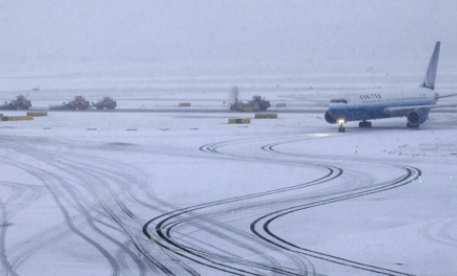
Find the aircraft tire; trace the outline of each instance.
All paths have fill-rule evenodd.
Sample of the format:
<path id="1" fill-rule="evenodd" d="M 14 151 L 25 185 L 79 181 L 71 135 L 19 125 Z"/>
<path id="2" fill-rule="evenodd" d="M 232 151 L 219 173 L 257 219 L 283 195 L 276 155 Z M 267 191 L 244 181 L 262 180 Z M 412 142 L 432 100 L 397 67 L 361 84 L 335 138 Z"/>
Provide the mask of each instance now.
<path id="1" fill-rule="evenodd" d="M 406 126 L 408 127 L 406 128 L 411 128 L 415 129 L 419 128 L 419 124 L 412 124 L 408 122 Z"/>

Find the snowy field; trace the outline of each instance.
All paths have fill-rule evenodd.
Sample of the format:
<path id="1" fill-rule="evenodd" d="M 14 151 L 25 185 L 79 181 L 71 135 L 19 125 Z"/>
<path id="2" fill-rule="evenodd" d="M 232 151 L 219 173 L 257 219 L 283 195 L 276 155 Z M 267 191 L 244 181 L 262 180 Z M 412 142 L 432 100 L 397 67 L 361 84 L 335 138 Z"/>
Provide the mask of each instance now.
<path id="1" fill-rule="evenodd" d="M 417 130 L 407 129 L 405 118 L 373 121 L 373 129 L 359 129 L 356 123 L 348 123 L 346 133 L 338 133 L 336 125 L 328 125 L 323 118 L 323 112 L 281 112 L 312 107 L 323 108 L 330 97 L 352 89 L 407 86 L 420 84 L 423 73 L 406 74 L 364 73 L 357 74 L 283 75 L 225 77 L 220 75 L 167 78 L 150 74 L 142 76 L 68 75 L 2 75 L 4 102 L 20 93 L 28 95 L 36 109 L 71 99 L 77 92 L 92 100 L 109 95 L 118 100 L 119 112 L 48 112 L 48 117 L 37 117 L 32 121 L 0 122 L 0 222 L 0 275 L 307 275 L 457 275 L 457 113 L 431 113 L 429 120 Z M 275 103 L 288 103 L 286 109 L 271 109 L 278 112 L 278 119 L 252 119 L 250 124 L 228 124 L 228 118 L 253 118 L 253 114 L 227 113 L 230 87 L 238 85 L 245 100 L 258 93 Z M 201 112 L 122 112 L 122 109 L 151 108 L 174 109 L 181 101 L 191 101 Z M 455 70 L 438 72 L 437 90 L 447 92 L 455 90 Z M 25 112 L 3 111 L 5 115 L 21 115 Z"/>

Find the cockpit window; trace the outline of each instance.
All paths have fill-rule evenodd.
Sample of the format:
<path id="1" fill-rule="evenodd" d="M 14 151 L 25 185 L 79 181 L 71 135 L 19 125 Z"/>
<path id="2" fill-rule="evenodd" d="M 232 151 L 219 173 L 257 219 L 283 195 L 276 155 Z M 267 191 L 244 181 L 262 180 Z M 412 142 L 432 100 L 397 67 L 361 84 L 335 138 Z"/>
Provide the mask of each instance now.
<path id="1" fill-rule="evenodd" d="M 345 99 L 333 99 L 329 102 L 332 103 L 342 103 L 346 104 L 349 102 Z"/>

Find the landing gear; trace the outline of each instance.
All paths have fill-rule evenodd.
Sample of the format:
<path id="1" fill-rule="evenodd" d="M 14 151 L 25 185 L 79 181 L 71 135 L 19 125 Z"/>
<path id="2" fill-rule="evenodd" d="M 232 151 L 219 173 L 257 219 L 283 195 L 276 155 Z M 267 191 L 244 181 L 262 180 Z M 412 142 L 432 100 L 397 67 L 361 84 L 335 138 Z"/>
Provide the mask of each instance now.
<path id="1" fill-rule="evenodd" d="M 342 133 L 340 132 L 345 132 L 345 128 L 344 125 L 345 121 L 342 119 L 341 119 L 337 121 L 339 126 L 338 131 L 338 132 Z"/>
<path id="2" fill-rule="evenodd" d="M 407 128 L 412 128 L 416 129 L 419 128 L 419 124 L 412 124 L 408 122 L 407 123 Z"/>
<path id="3" fill-rule="evenodd" d="M 359 128 L 370 128 L 372 127 L 372 123 L 368 121 L 361 121 L 363 122 L 359 122 Z"/>

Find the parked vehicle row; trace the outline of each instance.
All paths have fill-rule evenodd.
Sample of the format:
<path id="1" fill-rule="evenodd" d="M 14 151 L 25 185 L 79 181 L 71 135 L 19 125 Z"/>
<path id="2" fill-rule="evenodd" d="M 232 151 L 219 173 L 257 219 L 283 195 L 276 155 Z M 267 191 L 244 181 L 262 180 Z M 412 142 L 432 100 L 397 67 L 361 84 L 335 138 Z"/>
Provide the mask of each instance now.
<path id="1" fill-rule="evenodd" d="M 59 105 L 50 105 L 49 108 L 51 110 L 86 110 L 92 107 L 96 108 L 98 110 L 108 109 L 111 110 L 117 107 L 117 102 L 110 97 L 103 97 L 100 101 L 89 103 L 82 95 L 77 95 L 74 99 L 68 102 L 64 102 Z M 6 102 L 2 105 L 0 105 L 0 110 L 28 110 L 32 106 L 31 101 L 22 95 L 18 95 L 15 100 L 9 101 L 11 102 Z"/>

